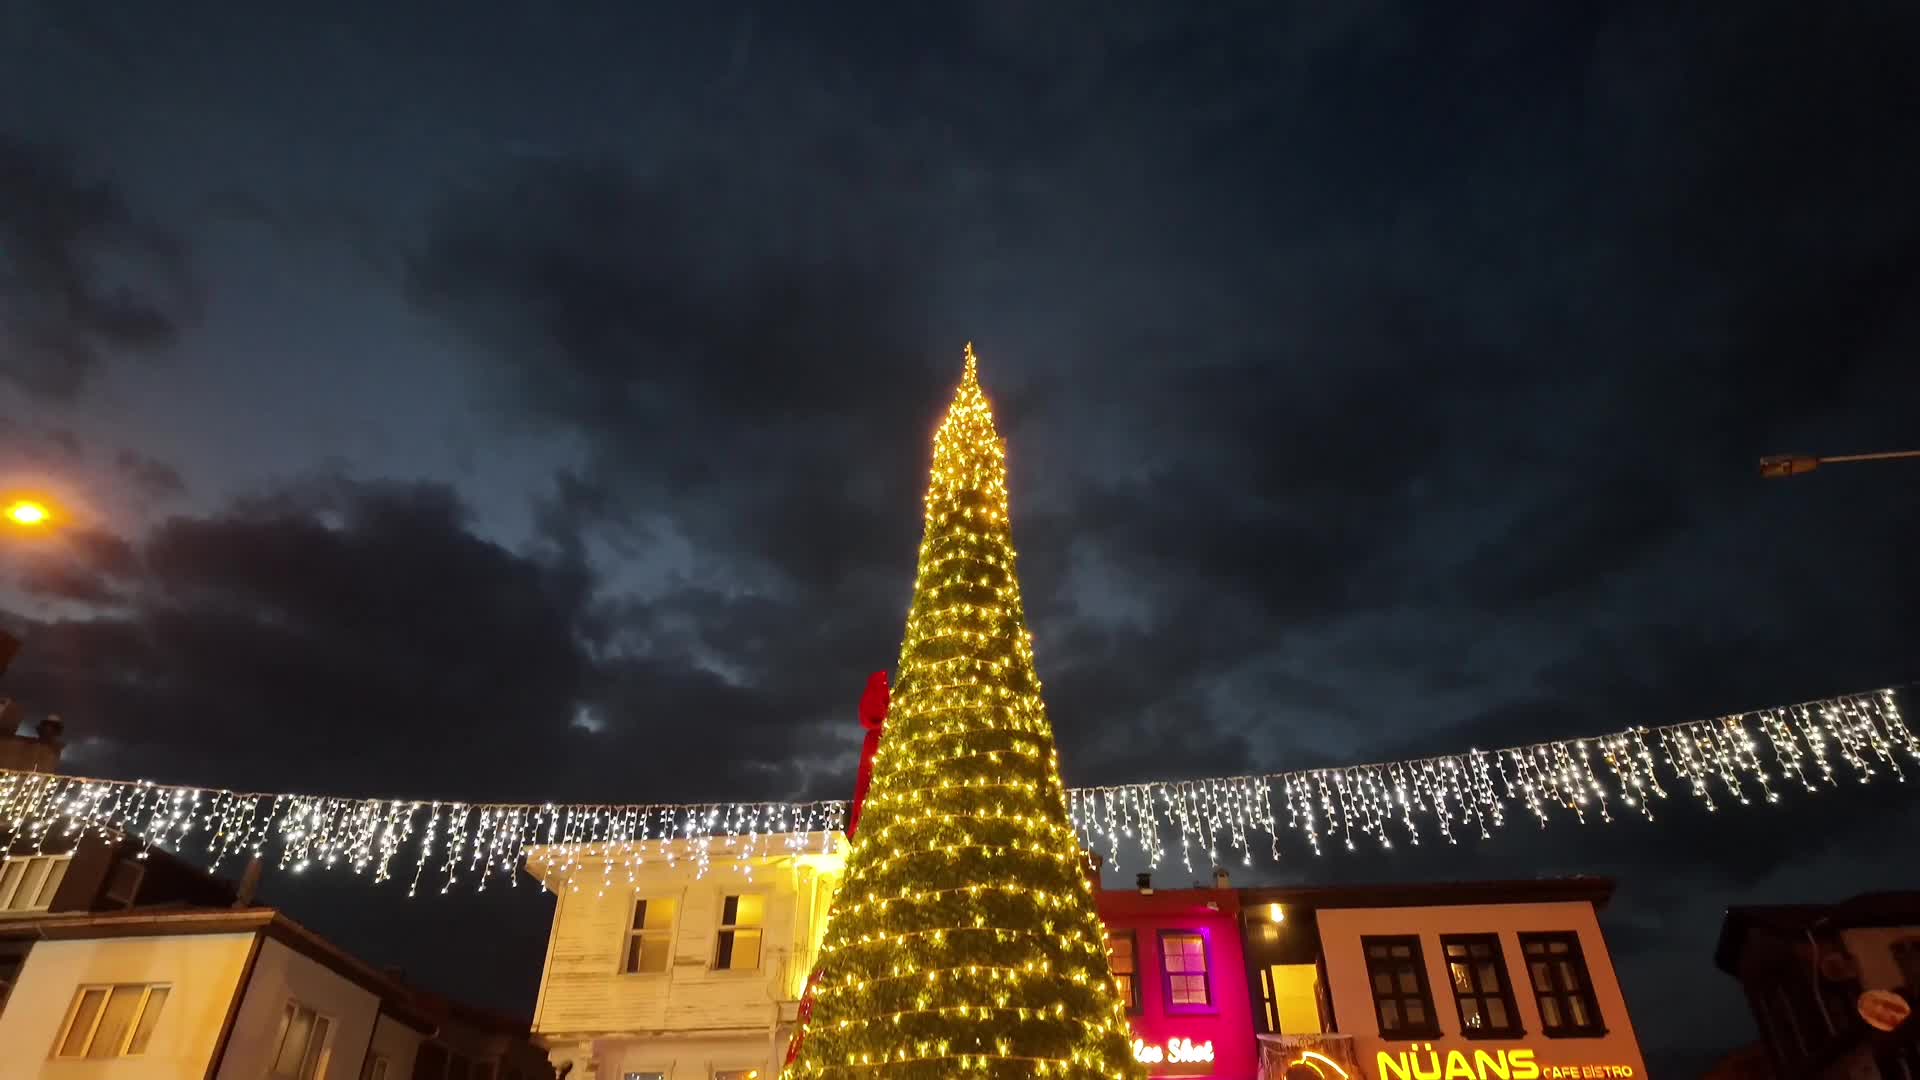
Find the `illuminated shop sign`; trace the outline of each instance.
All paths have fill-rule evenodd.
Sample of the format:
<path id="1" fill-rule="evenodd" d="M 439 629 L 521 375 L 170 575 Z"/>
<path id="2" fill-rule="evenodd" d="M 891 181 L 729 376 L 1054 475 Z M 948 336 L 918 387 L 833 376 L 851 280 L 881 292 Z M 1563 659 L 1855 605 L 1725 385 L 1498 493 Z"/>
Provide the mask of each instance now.
<path id="1" fill-rule="evenodd" d="M 1540 1062 L 1532 1049 L 1498 1050 L 1438 1050 L 1429 1042 L 1396 1052 L 1381 1051 L 1375 1056 L 1379 1080 L 1611 1080 L 1638 1076 L 1633 1067 L 1622 1064 Z"/>
<path id="2" fill-rule="evenodd" d="M 1136 1062 L 1155 1067 L 1152 1072 L 1176 1071 L 1168 1067 L 1179 1066 L 1178 1072 L 1185 1075 L 1202 1075 L 1211 1073 L 1215 1057 L 1212 1041 L 1195 1042 L 1189 1039 L 1175 1037 L 1162 1044 L 1150 1043 L 1136 1037 L 1132 1044 L 1132 1052 Z"/>

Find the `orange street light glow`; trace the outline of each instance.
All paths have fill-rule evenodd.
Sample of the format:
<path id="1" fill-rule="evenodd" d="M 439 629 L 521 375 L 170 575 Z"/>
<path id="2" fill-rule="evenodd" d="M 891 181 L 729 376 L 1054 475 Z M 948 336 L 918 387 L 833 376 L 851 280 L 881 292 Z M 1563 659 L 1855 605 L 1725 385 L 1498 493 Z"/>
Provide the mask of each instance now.
<path id="1" fill-rule="evenodd" d="M 4 511 L 6 518 L 14 524 L 25 527 L 35 527 L 46 523 L 50 517 L 50 512 L 44 504 L 31 500 L 17 500 L 8 505 Z"/>

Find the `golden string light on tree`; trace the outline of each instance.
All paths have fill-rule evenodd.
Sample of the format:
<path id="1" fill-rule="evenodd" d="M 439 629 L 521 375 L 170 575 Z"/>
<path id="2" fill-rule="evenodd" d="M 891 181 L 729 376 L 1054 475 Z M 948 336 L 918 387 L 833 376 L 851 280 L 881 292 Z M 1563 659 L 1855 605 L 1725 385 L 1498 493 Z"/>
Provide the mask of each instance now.
<path id="1" fill-rule="evenodd" d="M 956 1075 L 1115 1078 L 1136 1075 L 1124 1005 L 1114 989 L 1092 891 L 1084 873 L 1034 664 L 1012 546 L 1004 451 L 968 345 L 962 380 L 935 439 L 919 564 L 887 728 L 874 760 L 872 781 L 815 969 L 816 991 L 789 1078 L 944 1078 Z"/>

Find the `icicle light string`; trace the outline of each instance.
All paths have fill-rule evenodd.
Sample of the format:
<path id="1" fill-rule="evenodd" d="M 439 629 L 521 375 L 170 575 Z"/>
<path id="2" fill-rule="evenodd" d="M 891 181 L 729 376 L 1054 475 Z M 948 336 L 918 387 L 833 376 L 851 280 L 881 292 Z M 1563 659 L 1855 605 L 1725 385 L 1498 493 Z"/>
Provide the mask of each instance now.
<path id="1" fill-rule="evenodd" d="M 1903 759 L 1920 764 L 1920 743 L 1904 722 L 1894 688 L 1702 721 L 1422 759 L 1259 775 L 1075 789 L 1068 793 L 1073 824 L 1083 848 L 1102 852 L 1115 869 L 1134 856 L 1151 870 L 1176 853 L 1186 870 L 1220 864 L 1223 848 L 1250 865 L 1258 846 L 1279 860 L 1284 839 L 1318 855 L 1329 847 L 1457 842 L 1462 834 L 1490 837 L 1518 810 L 1543 828 L 1557 815 L 1585 823 L 1632 813 L 1653 820 L 1655 803 L 1680 793 L 1714 811 L 1727 806 L 1779 802 L 1785 789 L 1817 790 L 1887 776 L 1904 783 Z M 0 770 L 0 845 L 70 851 L 89 835 L 131 834 L 167 851 L 205 854 L 215 869 L 232 858 L 261 858 L 285 870 L 345 869 L 379 883 L 402 876 L 410 894 L 516 881 L 522 860 L 535 859 L 546 880 L 586 878 L 604 888 L 650 859 L 744 870 L 762 856 L 818 850 L 845 826 L 844 801 L 679 805 L 491 804 L 259 793 Z"/>

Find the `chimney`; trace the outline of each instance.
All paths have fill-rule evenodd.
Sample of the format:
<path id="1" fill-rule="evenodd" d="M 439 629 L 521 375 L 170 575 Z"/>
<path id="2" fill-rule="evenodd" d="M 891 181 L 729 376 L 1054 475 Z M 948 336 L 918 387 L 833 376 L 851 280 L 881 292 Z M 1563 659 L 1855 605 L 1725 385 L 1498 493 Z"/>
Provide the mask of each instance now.
<path id="1" fill-rule="evenodd" d="M 1139 892 L 1143 895 L 1152 895 L 1154 891 L 1151 880 L 1151 874 L 1148 872 L 1141 872 L 1136 875 L 1136 884 Z"/>
<path id="2" fill-rule="evenodd" d="M 1215 867 L 1213 871 L 1213 888 L 1221 890 L 1231 889 L 1229 871 L 1222 867 Z"/>
<path id="3" fill-rule="evenodd" d="M 256 856 L 249 861 L 238 887 L 234 907 L 238 909 L 252 906 L 257 890 L 262 869 L 261 860 Z"/>
<path id="4" fill-rule="evenodd" d="M 54 748 L 57 753 L 64 746 L 64 721 L 58 714 L 50 714 L 42 719 L 38 726 L 38 734 L 41 741 Z"/>

